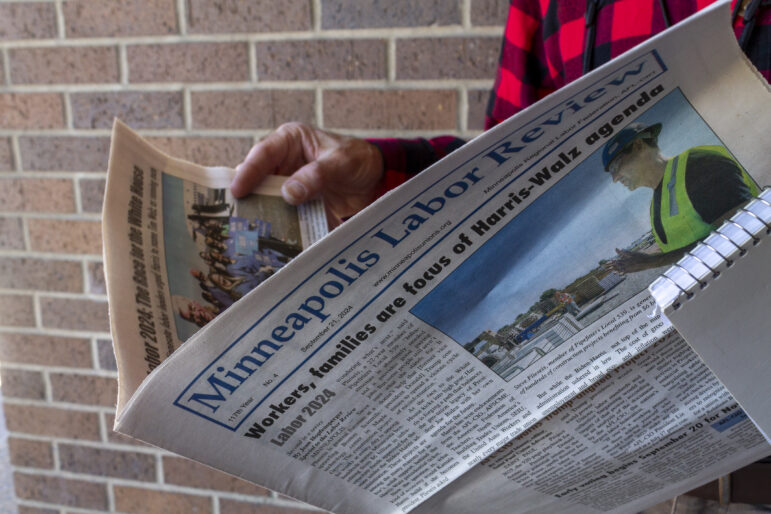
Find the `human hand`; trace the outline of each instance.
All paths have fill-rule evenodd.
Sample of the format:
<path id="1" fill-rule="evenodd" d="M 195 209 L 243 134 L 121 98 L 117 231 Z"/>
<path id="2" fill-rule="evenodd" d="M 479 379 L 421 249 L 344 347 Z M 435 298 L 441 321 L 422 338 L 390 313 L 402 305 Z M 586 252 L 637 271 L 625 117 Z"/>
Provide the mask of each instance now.
<path id="1" fill-rule="evenodd" d="M 656 257 L 648 254 L 621 249 L 615 248 L 618 258 L 607 262 L 605 266 L 610 269 L 619 273 L 624 274 L 645 270 L 656 266 Z"/>
<path id="2" fill-rule="evenodd" d="M 372 202 L 383 173 L 382 157 L 377 147 L 366 141 L 325 131 L 309 125 L 295 122 L 282 125 L 273 133 L 252 147 L 244 161 L 236 167 L 236 175 L 230 187 L 234 197 L 242 197 L 253 191 L 263 178 L 270 174 L 290 176 L 282 187 L 282 196 L 290 204 L 297 205 L 319 196 L 323 197 L 331 226 L 336 226 L 344 218 L 351 216 Z"/>

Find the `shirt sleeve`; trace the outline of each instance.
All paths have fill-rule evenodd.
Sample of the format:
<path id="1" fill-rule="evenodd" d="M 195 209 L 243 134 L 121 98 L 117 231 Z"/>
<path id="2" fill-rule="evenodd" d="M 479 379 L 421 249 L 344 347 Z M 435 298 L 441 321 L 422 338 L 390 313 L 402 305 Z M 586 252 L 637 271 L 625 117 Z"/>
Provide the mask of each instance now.
<path id="1" fill-rule="evenodd" d="M 696 151 L 689 156 L 686 177 L 686 190 L 694 208 L 704 222 L 712 224 L 726 215 L 731 213 L 739 206 L 749 201 L 752 197 L 751 191 L 743 179 L 742 170 L 735 161 L 727 157 L 703 153 Z"/>
<path id="2" fill-rule="evenodd" d="M 464 140 L 451 136 L 442 136 L 437 138 L 397 139 L 393 138 L 383 139 L 366 139 L 379 149 L 382 156 L 384 173 L 377 192 L 377 198 L 397 187 L 464 144 Z"/>
<path id="3" fill-rule="evenodd" d="M 559 88 L 563 84 L 555 80 L 560 78 L 559 70 L 551 66 L 546 54 L 544 40 L 550 30 L 545 26 L 540 2 L 532 0 L 514 0 L 510 3 L 494 86 L 486 109 L 485 128 L 490 128 L 534 103 Z"/>

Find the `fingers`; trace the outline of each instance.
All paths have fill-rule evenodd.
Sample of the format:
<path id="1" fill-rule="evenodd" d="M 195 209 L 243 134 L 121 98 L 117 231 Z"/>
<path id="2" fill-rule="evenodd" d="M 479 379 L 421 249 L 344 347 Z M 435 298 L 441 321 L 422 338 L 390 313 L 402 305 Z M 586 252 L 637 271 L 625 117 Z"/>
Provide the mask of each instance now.
<path id="1" fill-rule="evenodd" d="M 284 131 L 276 131 L 252 147 L 244 161 L 236 167 L 236 174 L 230 187 L 233 195 L 238 198 L 250 194 L 266 176 L 279 170 L 288 157 L 290 142 L 290 135 Z"/>
<path id="2" fill-rule="evenodd" d="M 317 196 L 322 192 L 323 182 L 323 172 L 322 168 L 325 164 L 320 160 L 316 160 L 304 165 L 288 178 L 282 187 L 282 195 L 287 202 L 293 205 L 298 205 L 307 201 Z"/>

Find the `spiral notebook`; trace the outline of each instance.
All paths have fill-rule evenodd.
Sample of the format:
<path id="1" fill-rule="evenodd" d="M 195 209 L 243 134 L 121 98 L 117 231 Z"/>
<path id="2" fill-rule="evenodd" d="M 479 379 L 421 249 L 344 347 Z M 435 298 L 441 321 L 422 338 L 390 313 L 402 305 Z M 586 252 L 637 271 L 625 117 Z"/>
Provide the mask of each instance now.
<path id="1" fill-rule="evenodd" d="M 732 394 L 770 442 L 771 426 L 771 188 L 767 187 L 728 221 L 699 244 L 652 284 L 649 290 L 666 316 Z"/>

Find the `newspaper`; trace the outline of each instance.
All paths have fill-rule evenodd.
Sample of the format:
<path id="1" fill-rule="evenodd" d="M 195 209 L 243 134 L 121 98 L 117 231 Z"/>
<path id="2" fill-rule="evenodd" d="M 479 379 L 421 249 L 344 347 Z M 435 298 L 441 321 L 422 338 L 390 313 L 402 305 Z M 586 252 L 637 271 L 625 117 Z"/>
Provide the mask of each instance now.
<path id="1" fill-rule="evenodd" d="M 153 147 L 117 119 L 114 129 L 116 145 L 112 145 L 105 201 L 103 237 L 108 271 L 110 316 L 116 356 L 120 367 L 119 408 L 149 374 L 198 330 L 288 263 L 291 259 L 327 233 L 326 217 L 320 200 L 296 208 L 284 203 L 280 191 L 283 178 L 271 175 L 252 195 L 240 200 L 232 198 L 229 187 L 235 172 L 228 168 L 205 168 L 167 156 Z"/>
<path id="2" fill-rule="evenodd" d="M 769 182 L 769 168 L 763 142 L 771 127 L 768 88 L 740 53 L 730 28 L 726 3 L 707 10 L 602 67 L 474 140 L 369 207 L 302 253 L 195 333 L 183 346 L 170 345 L 151 370 L 146 363 L 148 335 L 163 340 L 168 309 L 169 244 L 152 246 L 154 221 L 167 218 L 167 195 L 152 174 L 180 176 L 219 188 L 225 184 L 214 172 L 168 160 L 118 124 L 114 132 L 105 211 L 106 275 L 120 380 L 116 430 L 330 511 L 342 513 L 453 512 L 629 512 L 659 502 L 769 454 L 771 450 L 739 406 L 655 308 L 646 288 L 674 255 L 656 235 L 650 189 L 617 169 L 607 172 L 603 158 L 619 150 L 616 136 L 634 127 L 652 134 L 671 171 L 676 157 L 706 153 L 724 157 L 749 184 Z M 157 254 L 163 265 L 153 278 L 162 294 L 137 296 L 145 284 L 130 273 L 148 268 Z M 141 194 L 131 191 L 134 167 L 150 171 Z M 125 223 L 133 209 L 143 221 L 135 233 Z M 132 257 L 131 234 L 138 238 L 139 256 Z"/>

